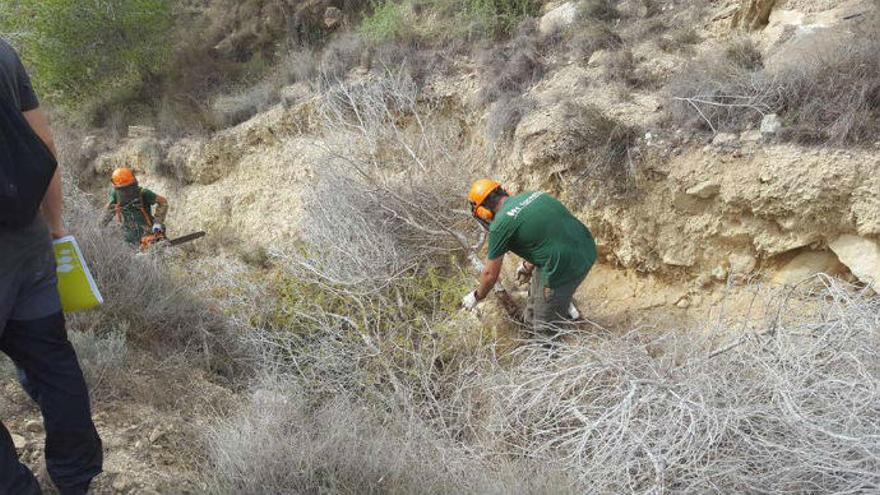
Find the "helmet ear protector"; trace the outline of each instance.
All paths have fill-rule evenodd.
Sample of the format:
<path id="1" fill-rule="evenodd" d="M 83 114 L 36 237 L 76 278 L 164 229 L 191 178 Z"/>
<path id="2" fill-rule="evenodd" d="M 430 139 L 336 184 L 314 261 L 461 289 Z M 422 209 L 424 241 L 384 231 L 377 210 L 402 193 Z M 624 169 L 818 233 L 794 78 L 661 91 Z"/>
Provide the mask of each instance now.
<path id="1" fill-rule="evenodd" d="M 473 201 L 469 201 L 472 214 L 481 224 L 484 228 L 488 229 L 489 224 L 494 218 L 494 212 L 481 204 L 478 204 Z M 501 191 L 507 194 L 505 190 L 499 186 L 491 192 L 486 197 L 490 196 L 497 191 Z"/>

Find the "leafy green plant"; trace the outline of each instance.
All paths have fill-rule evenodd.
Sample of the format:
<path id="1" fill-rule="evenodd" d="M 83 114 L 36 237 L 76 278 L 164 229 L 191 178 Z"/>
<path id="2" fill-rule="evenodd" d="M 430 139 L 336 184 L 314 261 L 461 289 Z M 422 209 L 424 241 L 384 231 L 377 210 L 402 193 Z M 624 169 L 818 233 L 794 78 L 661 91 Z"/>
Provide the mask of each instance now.
<path id="1" fill-rule="evenodd" d="M 390 1 L 383 1 L 385 2 L 375 4 L 372 15 L 365 18 L 361 26 L 361 32 L 368 40 L 379 43 L 395 40 L 403 36 L 409 29 L 405 10 L 407 6 L 403 4 Z"/>
<path id="2" fill-rule="evenodd" d="M 111 93 L 133 92 L 162 68 L 170 52 L 169 34 L 172 26 L 171 0 L 127 0 L 82 2 L 77 0 L 19 0 L 14 2 L 6 2 L 0 14 L 0 30 L 15 34 L 14 40 L 32 71 L 38 91 L 63 106 L 78 106 L 84 98 Z"/>

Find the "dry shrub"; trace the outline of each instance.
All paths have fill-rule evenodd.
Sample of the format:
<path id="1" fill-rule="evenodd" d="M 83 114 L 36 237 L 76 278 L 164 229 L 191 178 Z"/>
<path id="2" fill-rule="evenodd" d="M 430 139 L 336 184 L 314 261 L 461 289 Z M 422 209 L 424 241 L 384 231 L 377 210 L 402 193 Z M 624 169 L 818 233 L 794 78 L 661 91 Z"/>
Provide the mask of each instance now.
<path id="1" fill-rule="evenodd" d="M 347 33 L 333 39 L 323 49 L 318 70 L 322 78 L 329 80 L 333 80 L 344 79 L 345 75 L 352 69 L 360 64 L 362 59 L 362 55 L 366 49 L 364 41 L 360 36 L 356 34 Z"/>
<path id="2" fill-rule="evenodd" d="M 219 418 L 204 430 L 206 461 L 204 470 L 212 493 L 297 493 L 328 492 L 345 494 L 368 493 L 536 493 L 570 493 L 563 476 L 548 472 L 547 467 L 526 461 L 492 464 L 411 418 L 388 413 L 353 401 L 344 395 L 314 403 L 314 394 L 295 377 L 277 376 L 255 387 L 246 404 L 228 418 Z"/>
<path id="3" fill-rule="evenodd" d="M 742 36 L 731 41 L 724 47 L 724 55 L 726 59 L 736 66 L 746 70 L 755 71 L 763 68 L 763 55 L 759 48 L 751 38 L 747 36 Z"/>
<path id="4" fill-rule="evenodd" d="M 606 81 L 623 83 L 627 88 L 642 88 L 650 85 L 654 82 L 650 76 L 643 69 L 639 68 L 636 60 L 632 52 L 628 47 L 617 51 L 610 52 L 604 66 L 604 72 L 603 76 Z"/>
<path id="5" fill-rule="evenodd" d="M 582 17 L 594 19 L 601 21 L 608 22 L 616 20 L 620 18 L 621 14 L 617 7 L 619 2 L 616 0 L 585 0 L 580 6 L 580 11 L 579 13 Z"/>
<path id="6" fill-rule="evenodd" d="M 570 132 L 574 134 L 574 140 L 580 145 L 580 149 L 574 153 L 580 163 L 578 172 L 583 177 L 607 181 L 619 189 L 625 189 L 631 185 L 634 177 L 629 152 L 639 134 L 636 130 L 604 114 L 598 107 L 570 102 L 564 102 L 562 118 Z"/>
<path id="7" fill-rule="evenodd" d="M 517 126 L 523 117 L 534 108 L 535 104 L 531 99 L 521 96 L 514 97 L 505 97 L 491 104 L 487 112 L 486 129 L 486 136 L 490 144 L 494 147 L 511 141 Z"/>
<path id="8" fill-rule="evenodd" d="M 418 87 L 423 87 L 428 78 L 439 73 L 447 72 L 451 64 L 448 54 L 441 49 L 433 49 L 414 41 L 398 41 L 377 46 L 372 49 L 369 58 L 370 68 L 374 75 L 381 77 L 390 69 L 404 72 L 413 80 Z"/>
<path id="9" fill-rule="evenodd" d="M 657 44 L 660 49 L 666 52 L 670 52 L 683 51 L 701 42 L 701 38 L 695 29 L 689 26 L 687 27 L 681 27 L 672 31 L 672 32 L 657 39 Z"/>
<path id="10" fill-rule="evenodd" d="M 779 113 L 784 123 L 783 139 L 807 143 L 848 144 L 873 143 L 880 128 L 880 70 L 875 62 L 876 54 L 880 48 L 880 40 L 873 36 L 865 36 L 843 43 L 832 40 L 799 52 L 780 67 L 763 67 L 759 64 L 754 50 L 736 44 L 723 55 L 701 59 L 680 72 L 667 89 L 674 99 L 670 109 L 670 118 L 681 125 L 707 127 L 715 131 L 738 131 L 757 126 L 764 114 Z"/>
<path id="11" fill-rule="evenodd" d="M 518 34 L 511 42 L 483 52 L 479 61 L 481 77 L 483 83 L 480 93 L 480 100 L 485 103 L 491 103 L 503 97 L 512 97 L 522 94 L 530 86 L 539 81 L 545 73 L 545 63 L 541 55 L 539 34 L 534 20 L 530 19 L 523 22 L 518 30 Z"/>
<path id="12" fill-rule="evenodd" d="M 573 32 L 568 42 L 571 57 L 576 60 L 587 62 L 593 53 L 600 50 L 616 50 L 623 47 L 623 40 L 609 27 L 605 23 L 589 22 L 578 26 Z"/>
<path id="13" fill-rule="evenodd" d="M 311 49 L 303 48 L 291 52 L 282 58 L 279 69 L 283 80 L 287 85 L 299 82 L 310 82 L 318 75 L 318 61 L 314 52 Z"/>
<path id="14" fill-rule="evenodd" d="M 420 260 L 461 250 L 463 246 L 451 228 L 467 218 L 456 212 L 469 177 L 466 165 L 470 159 L 460 142 L 457 124 L 440 118 L 430 102 L 419 101 L 418 87 L 405 71 L 389 72 L 372 82 L 351 86 L 339 83 L 330 87 L 319 110 L 326 132 L 322 148 L 327 158 L 317 174 L 316 183 L 303 198 L 305 215 L 302 227 L 302 239 L 316 258 L 308 264 L 338 282 L 366 288 L 384 285 Z M 328 198 L 332 198 L 333 208 L 326 208 Z"/>
<path id="15" fill-rule="evenodd" d="M 316 304 L 299 318 L 311 331 L 263 335 L 270 359 L 266 379 L 256 385 L 249 402 L 231 416 L 217 418 L 205 428 L 205 478 L 220 492 L 279 493 L 315 489 L 336 492 L 518 493 L 804 492 L 856 493 L 880 488 L 880 429 L 875 416 L 880 404 L 880 300 L 829 281 L 825 289 L 812 294 L 782 292 L 767 298 L 766 319 L 720 324 L 713 330 L 631 332 L 622 335 L 595 329 L 571 333 L 549 348 L 541 342 L 524 342 L 512 353 L 500 356 L 494 340 L 467 343 L 477 321 L 462 316 L 454 319 L 397 319 L 397 305 L 371 306 L 369 296 L 355 295 L 342 309 Z M 823 307 L 814 315 L 792 310 L 787 303 L 808 296 Z M 384 312 L 385 317 L 358 318 L 374 311 Z"/>
<path id="16" fill-rule="evenodd" d="M 68 331 L 68 337 L 75 349 L 92 399 L 103 399 L 118 394 L 120 387 L 121 378 L 132 372 L 129 366 L 130 352 L 126 338 L 126 328 L 118 328 L 103 331 L 100 335 L 94 332 Z M 120 321 L 123 326 L 126 322 Z"/>
<path id="17" fill-rule="evenodd" d="M 267 78 L 235 94 L 218 96 L 213 103 L 212 108 L 216 125 L 220 129 L 234 126 L 248 120 L 259 113 L 267 110 L 279 102 L 280 96 L 277 81 L 272 78 Z"/>

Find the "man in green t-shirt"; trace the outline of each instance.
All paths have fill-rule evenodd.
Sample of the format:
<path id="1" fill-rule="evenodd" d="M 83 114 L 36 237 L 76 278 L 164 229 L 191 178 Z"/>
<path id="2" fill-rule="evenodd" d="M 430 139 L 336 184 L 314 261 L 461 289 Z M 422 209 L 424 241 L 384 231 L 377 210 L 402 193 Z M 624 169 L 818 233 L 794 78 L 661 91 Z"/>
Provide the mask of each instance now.
<path id="1" fill-rule="evenodd" d="M 511 197 L 497 182 L 483 178 L 474 183 L 468 196 L 474 216 L 489 229 L 488 260 L 481 275 L 479 287 L 463 298 L 463 305 L 470 310 L 490 293 L 499 276 L 505 253 L 510 251 L 524 259 L 516 273 L 521 281 L 531 280 L 528 305 L 524 316 L 527 324 L 531 324 L 536 331 L 546 331 L 556 324 L 568 319 L 573 295 L 588 273 L 597 257 L 596 247 L 591 232 L 561 202 L 544 192 L 526 192 Z"/>
<path id="2" fill-rule="evenodd" d="M 113 173 L 111 179 L 113 186 L 108 203 L 101 221 L 101 225 L 105 225 L 115 216 L 121 227 L 125 241 L 134 245 L 140 245 L 145 236 L 164 234 L 165 230 L 164 221 L 168 208 L 168 203 L 165 198 L 145 188 L 140 187 L 132 171 L 127 168 L 118 168 Z M 155 213 L 152 211 L 155 205 Z"/>

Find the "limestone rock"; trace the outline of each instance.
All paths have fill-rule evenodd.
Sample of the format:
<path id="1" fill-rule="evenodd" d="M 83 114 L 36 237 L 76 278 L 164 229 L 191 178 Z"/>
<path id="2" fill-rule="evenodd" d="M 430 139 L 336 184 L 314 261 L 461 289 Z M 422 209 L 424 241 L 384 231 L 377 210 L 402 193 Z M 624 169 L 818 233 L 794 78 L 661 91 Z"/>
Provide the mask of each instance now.
<path id="1" fill-rule="evenodd" d="M 861 281 L 876 288 L 880 288 L 880 244 L 875 241 L 852 235 L 842 235 L 828 245 L 846 267 Z"/>
<path id="2" fill-rule="evenodd" d="M 41 432 L 43 428 L 42 422 L 35 420 L 30 420 L 25 423 L 25 430 L 29 432 L 36 433 Z"/>
<path id="3" fill-rule="evenodd" d="M 543 35 L 549 35 L 567 27 L 573 23 L 577 15 L 577 5 L 573 2 L 567 2 L 547 12 L 540 20 L 539 25 L 539 32 Z"/>
<path id="4" fill-rule="evenodd" d="M 778 0 L 741 0 L 741 4 L 739 10 L 733 16 L 731 25 L 735 28 L 742 28 L 750 30 L 756 30 L 762 28 L 768 24 L 771 13 Z"/>
<path id="5" fill-rule="evenodd" d="M 880 193 L 880 176 L 875 175 L 858 187 L 852 195 L 853 201 L 851 209 L 853 215 L 855 219 L 859 234 L 864 236 L 875 235 L 880 235 Z"/>
<path id="6" fill-rule="evenodd" d="M 115 151 L 100 155 L 95 161 L 94 171 L 101 176 L 108 176 L 117 167 L 127 167 L 132 169 L 137 173 L 158 173 L 162 166 L 163 152 L 162 147 L 157 139 L 149 137 L 143 137 L 128 140 Z"/>
<path id="7" fill-rule="evenodd" d="M 748 131 L 744 131 L 740 136 L 740 140 L 744 142 L 753 143 L 759 142 L 763 139 L 763 135 L 760 130 L 752 130 Z"/>
<path id="8" fill-rule="evenodd" d="M 757 264 L 756 258 L 750 254 L 732 253 L 734 254 L 729 255 L 728 260 L 730 264 L 730 272 L 737 275 L 747 275 L 754 271 Z"/>
<path id="9" fill-rule="evenodd" d="M 12 433 L 10 434 L 15 450 L 21 450 L 25 448 L 27 444 L 26 440 L 23 436 Z"/>
<path id="10" fill-rule="evenodd" d="M 712 144 L 718 146 L 729 145 L 734 143 L 738 140 L 738 136 L 735 134 L 722 132 L 715 135 L 712 141 Z"/>
<path id="11" fill-rule="evenodd" d="M 777 114 L 768 114 L 763 117 L 760 128 L 761 135 L 773 135 L 777 133 L 781 130 L 782 126 L 781 122 Z"/>
<path id="12" fill-rule="evenodd" d="M 796 284 L 808 278 L 820 273 L 831 274 L 837 274 L 842 272 L 842 266 L 838 258 L 833 253 L 826 251 L 806 251 L 796 256 L 771 277 L 774 284 L 787 285 Z"/>
<path id="13" fill-rule="evenodd" d="M 609 60 L 610 56 L 611 56 L 609 50 L 602 49 L 594 52 L 590 57 L 587 63 L 588 67 L 595 68 L 605 66 Z"/>
<path id="14" fill-rule="evenodd" d="M 706 181 L 691 187 L 686 190 L 686 195 L 695 196 L 702 199 L 708 199 L 717 195 L 720 191 L 720 184 L 712 181 Z"/>
<path id="15" fill-rule="evenodd" d="M 148 439 L 151 444 L 155 444 L 157 442 L 163 437 L 165 433 L 161 428 L 157 427 L 150 434 L 148 438 Z"/>

